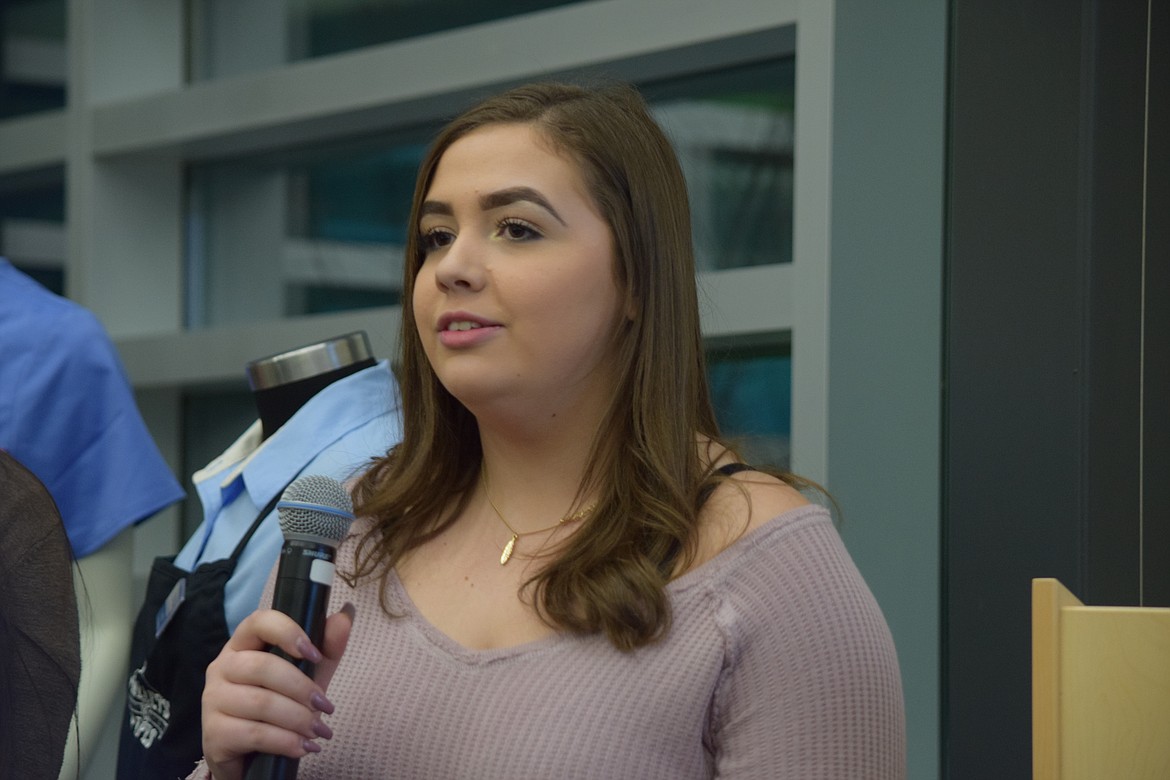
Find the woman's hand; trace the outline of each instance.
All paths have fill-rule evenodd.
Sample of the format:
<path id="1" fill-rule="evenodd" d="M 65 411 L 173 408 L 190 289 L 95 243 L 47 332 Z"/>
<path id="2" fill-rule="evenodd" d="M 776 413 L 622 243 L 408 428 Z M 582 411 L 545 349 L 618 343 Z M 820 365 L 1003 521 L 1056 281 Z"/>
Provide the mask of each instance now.
<path id="1" fill-rule="evenodd" d="M 290 617 L 274 610 L 259 610 L 244 619 L 215 660 L 208 666 L 202 701 L 203 753 L 215 780 L 240 780 L 249 754 L 258 752 L 298 758 L 321 749 L 313 739 L 333 737 L 320 715 L 334 712 L 324 693 L 347 644 L 353 620 L 353 605 L 349 604 L 327 619 L 322 649 L 312 646 L 307 635 Z M 278 647 L 291 657 L 316 662 L 315 680 L 309 678 L 289 662 L 268 651 L 270 646 Z"/>

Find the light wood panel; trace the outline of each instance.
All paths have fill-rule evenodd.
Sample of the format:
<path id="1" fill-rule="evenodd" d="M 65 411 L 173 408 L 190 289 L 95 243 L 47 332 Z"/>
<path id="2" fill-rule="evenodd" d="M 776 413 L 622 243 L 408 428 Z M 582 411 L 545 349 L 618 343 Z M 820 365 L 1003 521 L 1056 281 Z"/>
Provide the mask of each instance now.
<path id="1" fill-rule="evenodd" d="M 1084 780 L 1170 778 L 1170 608 L 1085 606 L 1055 579 L 1033 581 L 1033 764 L 1035 780 Z"/>

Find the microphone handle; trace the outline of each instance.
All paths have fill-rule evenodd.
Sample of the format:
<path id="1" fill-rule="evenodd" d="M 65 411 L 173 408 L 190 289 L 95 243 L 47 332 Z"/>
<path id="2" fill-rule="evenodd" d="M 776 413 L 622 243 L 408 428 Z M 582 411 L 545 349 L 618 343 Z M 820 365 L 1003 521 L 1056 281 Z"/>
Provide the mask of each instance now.
<path id="1" fill-rule="evenodd" d="M 325 545 L 297 540 L 286 540 L 281 556 L 275 587 L 272 607 L 294 619 L 306 632 L 314 646 L 320 649 L 323 640 L 326 611 L 330 594 L 335 549 Z M 296 780 L 299 759 L 267 754 L 256 753 L 248 767 L 244 780 Z M 288 661 L 310 678 L 314 676 L 315 664 L 307 659 L 293 658 L 278 648 L 272 646 L 268 651 Z"/>
<path id="2" fill-rule="evenodd" d="M 298 771 L 299 759 L 267 754 L 256 754 L 249 766 L 244 780 L 296 780 Z"/>

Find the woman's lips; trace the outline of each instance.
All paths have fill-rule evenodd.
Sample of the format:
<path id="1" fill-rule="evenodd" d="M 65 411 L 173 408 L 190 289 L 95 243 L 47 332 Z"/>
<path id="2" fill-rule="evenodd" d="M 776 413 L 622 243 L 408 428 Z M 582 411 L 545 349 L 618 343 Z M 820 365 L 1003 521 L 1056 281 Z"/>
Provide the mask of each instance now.
<path id="1" fill-rule="evenodd" d="M 463 312 L 452 312 L 444 315 L 440 318 L 438 331 L 440 343 L 447 347 L 456 348 L 468 347 L 479 344 L 491 338 L 502 329 L 501 325 L 478 316 Z"/>

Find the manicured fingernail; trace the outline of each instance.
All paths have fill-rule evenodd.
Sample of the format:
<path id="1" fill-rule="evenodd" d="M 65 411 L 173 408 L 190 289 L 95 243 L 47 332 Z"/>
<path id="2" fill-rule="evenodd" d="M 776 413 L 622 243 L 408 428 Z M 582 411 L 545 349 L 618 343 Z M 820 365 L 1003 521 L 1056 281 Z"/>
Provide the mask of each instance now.
<path id="1" fill-rule="evenodd" d="M 312 731 L 319 737 L 326 739 L 332 739 L 333 733 L 330 727 L 320 720 L 315 720 L 312 724 Z"/>
<path id="2" fill-rule="evenodd" d="M 356 612 L 356 608 L 352 602 L 346 602 L 341 609 L 341 612 L 345 613 L 351 620 L 351 624 L 355 620 Z"/>
<path id="3" fill-rule="evenodd" d="M 315 647 L 304 637 L 299 637 L 296 643 L 296 647 L 303 658 L 313 663 L 319 663 L 322 659 L 322 655 L 319 650 Z"/>
<path id="4" fill-rule="evenodd" d="M 315 691 L 311 694 L 310 703 L 315 710 L 329 714 L 334 713 L 334 705 L 321 693 Z"/>
<path id="5" fill-rule="evenodd" d="M 308 739 L 304 739 L 302 742 L 302 748 L 309 753 L 319 753 L 322 749 L 320 745 Z"/>

